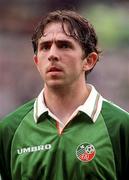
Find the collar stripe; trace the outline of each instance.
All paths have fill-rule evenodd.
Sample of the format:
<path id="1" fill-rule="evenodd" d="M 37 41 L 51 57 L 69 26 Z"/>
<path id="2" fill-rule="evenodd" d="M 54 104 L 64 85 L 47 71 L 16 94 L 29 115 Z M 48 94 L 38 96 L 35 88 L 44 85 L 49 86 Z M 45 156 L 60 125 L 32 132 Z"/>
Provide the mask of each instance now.
<path id="1" fill-rule="evenodd" d="M 94 106 L 91 116 L 91 119 L 94 119 L 94 117 L 97 111 L 99 102 L 100 94 L 97 94 Z"/>
<path id="2" fill-rule="evenodd" d="M 38 97 L 35 102 L 36 111 L 35 114 L 37 120 L 38 118 Z"/>

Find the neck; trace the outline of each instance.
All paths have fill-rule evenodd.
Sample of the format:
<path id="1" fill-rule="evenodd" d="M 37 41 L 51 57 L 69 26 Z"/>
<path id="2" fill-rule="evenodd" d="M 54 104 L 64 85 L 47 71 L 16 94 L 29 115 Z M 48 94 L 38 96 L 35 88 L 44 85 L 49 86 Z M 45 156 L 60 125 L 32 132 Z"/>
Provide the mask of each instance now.
<path id="1" fill-rule="evenodd" d="M 68 119 L 76 109 L 79 106 L 83 104 L 86 100 L 90 92 L 90 89 L 85 83 L 84 87 L 77 86 L 76 88 L 72 88 L 72 87 L 68 89 L 68 88 L 69 87 L 60 89 L 62 88 L 57 89 L 57 88 L 54 89 L 48 88 L 46 85 L 44 91 L 45 102 L 47 106 L 53 114 L 61 120 L 61 121 L 66 122 Z"/>

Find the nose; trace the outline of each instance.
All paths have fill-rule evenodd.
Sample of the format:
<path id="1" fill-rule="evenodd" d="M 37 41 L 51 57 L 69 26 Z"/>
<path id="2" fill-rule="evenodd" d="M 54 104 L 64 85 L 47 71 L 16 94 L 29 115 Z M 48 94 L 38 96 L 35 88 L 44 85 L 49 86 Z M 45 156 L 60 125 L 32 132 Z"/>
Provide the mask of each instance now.
<path id="1" fill-rule="evenodd" d="M 50 61 L 58 61 L 59 59 L 59 53 L 57 48 L 56 45 L 53 44 L 50 49 L 48 59 Z"/>

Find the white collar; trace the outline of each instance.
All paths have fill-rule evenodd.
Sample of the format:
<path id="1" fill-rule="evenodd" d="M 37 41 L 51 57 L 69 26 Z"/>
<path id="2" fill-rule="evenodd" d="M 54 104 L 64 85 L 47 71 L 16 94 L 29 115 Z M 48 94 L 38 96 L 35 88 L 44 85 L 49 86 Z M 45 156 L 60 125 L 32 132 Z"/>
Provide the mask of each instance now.
<path id="1" fill-rule="evenodd" d="M 96 121 L 100 113 L 102 105 L 102 100 L 103 100 L 102 96 L 98 93 L 94 87 L 95 86 L 89 85 L 91 87 L 91 91 L 88 97 L 84 103 L 84 104 L 78 107 L 73 114 L 77 114 L 75 113 L 81 111 L 87 114 L 92 120 L 94 122 Z M 44 88 L 40 93 L 36 100 L 35 99 L 34 108 L 34 119 L 36 123 L 38 122 L 38 118 L 43 114 L 46 112 L 55 119 L 58 120 L 58 119 L 55 115 L 50 112 L 50 111 L 46 106 L 44 101 L 43 94 Z M 72 116 L 73 118 L 73 115 Z"/>

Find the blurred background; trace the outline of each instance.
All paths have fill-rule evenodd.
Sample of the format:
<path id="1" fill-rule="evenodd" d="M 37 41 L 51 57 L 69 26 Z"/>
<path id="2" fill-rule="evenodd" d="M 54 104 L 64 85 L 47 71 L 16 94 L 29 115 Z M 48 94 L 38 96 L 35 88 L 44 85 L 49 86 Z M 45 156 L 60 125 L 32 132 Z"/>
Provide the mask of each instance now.
<path id="1" fill-rule="evenodd" d="M 42 89 L 42 82 L 33 61 L 33 52 L 31 44 L 31 36 L 35 26 L 40 19 L 42 15 L 51 10 L 60 9 L 72 9 L 77 11 L 91 21 L 95 28 L 99 39 L 99 46 L 102 51 L 100 59 L 95 68 L 88 77 L 88 82 L 94 85 L 99 92 L 106 98 L 120 106 L 129 112 L 129 19 L 128 21 L 129 13 L 129 0 L 118 1 L 112 0 L 104 1 L 72 0 L 0 0 L 0 118 L 15 110 L 20 105 L 36 97 Z"/>

